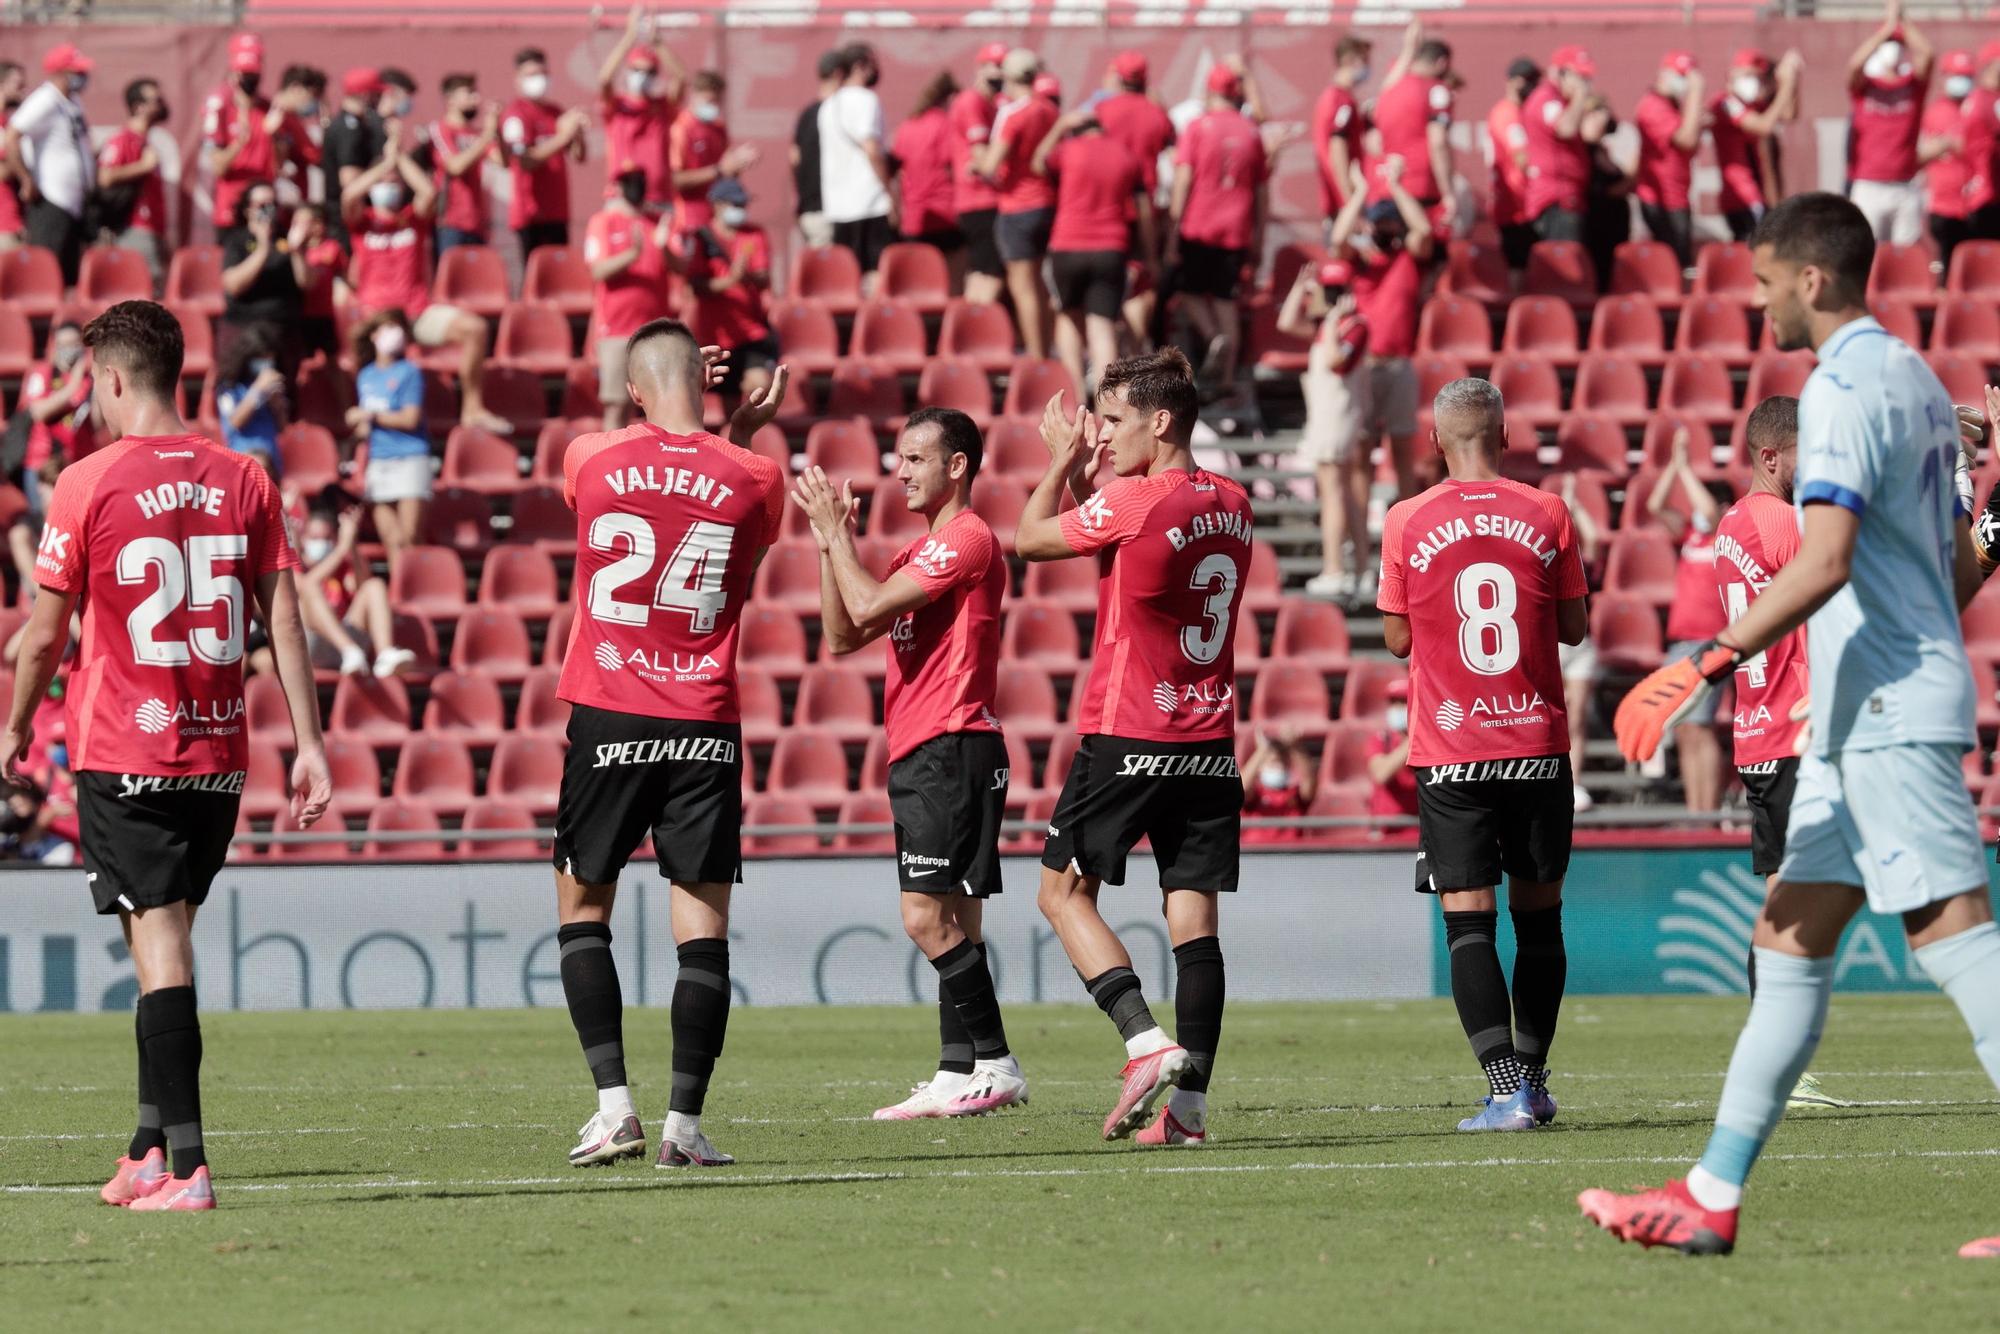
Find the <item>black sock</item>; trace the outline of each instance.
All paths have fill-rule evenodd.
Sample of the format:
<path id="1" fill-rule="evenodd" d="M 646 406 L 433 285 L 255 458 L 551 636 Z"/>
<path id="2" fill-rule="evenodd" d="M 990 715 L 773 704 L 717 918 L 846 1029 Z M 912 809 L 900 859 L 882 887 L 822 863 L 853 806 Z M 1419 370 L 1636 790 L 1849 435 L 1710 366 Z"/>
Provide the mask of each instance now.
<path id="1" fill-rule="evenodd" d="M 1747 956 L 1747 973 L 1748 989 L 1750 997 L 1754 1001 L 1756 989 L 1756 958 L 1755 949 L 1751 948 Z"/>
<path id="2" fill-rule="evenodd" d="M 611 947 L 612 933 L 607 923 L 581 922 L 561 926 L 558 931 L 561 978 L 572 1022 L 597 1089 L 616 1088 L 628 1084 L 622 1040 L 622 992 Z"/>
<path id="3" fill-rule="evenodd" d="M 941 1040 L 940 1071 L 970 1073 L 975 1060 L 1000 1060 L 1010 1054 L 997 997 L 982 943 L 966 939 L 931 962 L 938 974 Z"/>
<path id="4" fill-rule="evenodd" d="M 1122 1038 L 1126 1040 L 1157 1026 L 1142 994 L 1140 982 L 1131 967 L 1116 967 L 1085 981 L 1085 985 L 1095 1001 L 1117 1027 Z"/>
<path id="5" fill-rule="evenodd" d="M 1191 1068 L 1178 1087 L 1188 1092 L 1205 1094 L 1209 1085 L 1223 1015 L 1225 996 L 1225 974 L 1223 957 L 1218 938 L 1209 935 L 1173 947 L 1177 966 L 1176 995 L 1176 1041 L 1189 1052 Z"/>
<path id="6" fill-rule="evenodd" d="M 1453 996 L 1462 1025 L 1495 1097 L 1511 1096 L 1519 1089 L 1520 1069 L 1513 1044 L 1509 992 L 1495 944 L 1497 911 L 1443 913 L 1449 953 Z"/>
<path id="7" fill-rule="evenodd" d="M 1562 930 L 1561 904 L 1543 910 L 1511 911 L 1517 949 L 1513 977 L 1512 998 L 1516 1031 L 1515 1048 L 1528 1083 L 1538 1090 L 1545 1087 L 1547 1059 L 1556 1027 L 1566 982 L 1567 959 Z"/>
<path id="8" fill-rule="evenodd" d="M 141 1159 L 153 1149 L 165 1150 L 166 1142 L 161 1125 L 160 1113 L 146 1058 L 143 1026 L 135 1011 L 135 1033 L 137 1052 L 137 1128 L 129 1146 L 127 1157 L 135 1161 Z"/>
<path id="9" fill-rule="evenodd" d="M 171 1150 L 173 1176 L 184 1179 L 206 1164 L 201 1127 L 199 1072 L 203 1049 L 193 986 L 158 989 L 140 996 L 137 1021 L 151 1084 L 157 1100 L 165 1142 Z"/>
<path id="10" fill-rule="evenodd" d="M 725 1039 L 731 999 L 729 979 L 729 949 L 727 939 L 708 938 L 689 941 L 678 946 L 679 971 L 672 996 L 673 1074 L 669 1111 L 698 1116 L 703 1110 L 708 1084 Z"/>

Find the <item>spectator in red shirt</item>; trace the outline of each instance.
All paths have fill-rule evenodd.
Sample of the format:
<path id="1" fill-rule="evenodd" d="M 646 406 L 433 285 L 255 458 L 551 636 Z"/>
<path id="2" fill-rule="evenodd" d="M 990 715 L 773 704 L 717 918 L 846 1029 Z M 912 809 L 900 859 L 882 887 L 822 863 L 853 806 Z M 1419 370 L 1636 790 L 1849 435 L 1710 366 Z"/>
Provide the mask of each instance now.
<path id="1" fill-rule="evenodd" d="M 7 151 L 8 137 L 5 132 L 8 121 L 27 95 L 28 83 L 26 68 L 17 62 L 0 60 L 0 254 L 23 245 L 24 220 L 18 188 L 30 178 L 16 151 Z"/>
<path id="2" fill-rule="evenodd" d="M 19 402 L 30 423 L 22 467 L 24 490 L 31 508 L 40 513 L 44 508 L 39 473 L 54 457 L 66 463 L 75 462 L 95 448 L 93 385 L 90 361 L 79 325 L 72 321 L 57 325 L 51 334 L 49 359 L 31 365 L 22 379 Z"/>
<path id="3" fill-rule="evenodd" d="M 1309 342 L 1306 370 L 1300 378 L 1307 420 L 1299 451 L 1302 460 L 1314 469 L 1321 511 L 1322 571 L 1307 582 L 1307 594 L 1352 603 L 1358 592 L 1357 570 L 1370 567 L 1366 517 L 1370 486 L 1369 451 L 1361 446 L 1364 375 L 1362 364 L 1370 341 L 1367 321 L 1359 312 L 1352 293 L 1354 267 L 1346 260 L 1329 260 L 1316 267 L 1303 265 L 1278 314 L 1279 333 Z M 1351 562 L 1345 552 L 1351 535 L 1355 548 Z"/>
<path id="4" fill-rule="evenodd" d="M 166 199 L 157 149 L 148 141 L 152 128 L 166 123 L 169 111 L 157 80 L 139 78 L 123 90 L 128 120 L 99 150 L 97 176 L 98 202 L 102 230 L 114 236 L 118 245 L 144 255 L 153 277 L 154 292 L 160 292 L 165 272 Z"/>
<path id="5" fill-rule="evenodd" d="M 1127 216 L 1135 211 L 1145 253 L 1152 253 L 1153 210 L 1144 190 L 1145 169 L 1126 145 L 1109 136 L 1089 107 L 1060 118 L 1037 147 L 1031 166 L 1055 184 L 1056 206 L 1048 250 L 1056 303 L 1063 319 L 1057 328 L 1058 355 L 1090 398 L 1089 369 L 1101 374 L 1119 355 L 1118 330 L 1125 300 L 1129 238 Z"/>
<path id="6" fill-rule="evenodd" d="M 978 164 L 989 142 L 1003 80 L 1002 64 L 1009 50 L 1004 43 L 994 42 L 981 47 L 973 84 L 955 94 L 948 105 L 954 207 L 966 247 L 963 293 L 966 300 L 979 305 L 999 300 L 1004 286 L 1004 266 L 997 247 L 996 232 L 998 196 L 991 181 L 979 171 Z"/>
<path id="7" fill-rule="evenodd" d="M 604 431 L 622 428 L 631 404 L 627 386 L 627 339 L 646 323 L 670 314 L 668 295 L 669 274 L 677 264 L 672 247 L 672 219 L 666 215 L 649 215 L 646 197 L 648 185 L 644 168 L 628 161 L 614 181 L 617 191 L 587 223 L 583 254 L 596 287 L 589 337 L 595 349 Z"/>
<path id="8" fill-rule="evenodd" d="M 501 125 L 503 150 L 511 170 L 512 195 L 508 223 L 514 231 L 524 260 L 536 247 L 568 245 L 570 212 L 567 161 L 583 162 L 587 154 L 585 135 L 590 119 L 579 108 L 564 109 L 549 99 L 548 63 L 545 54 L 538 48 L 524 48 L 514 56 L 517 96 L 503 111 Z"/>
<path id="9" fill-rule="evenodd" d="M 1364 455 L 1386 434 L 1400 498 L 1417 494 L 1414 452 L 1418 383 L 1413 363 L 1424 267 L 1434 253 L 1435 238 L 1426 209 L 1402 184 L 1403 163 L 1390 157 L 1376 167 L 1375 179 L 1391 198 L 1370 204 L 1368 191 L 1352 193 L 1335 221 L 1332 246 L 1335 256 L 1352 262 L 1356 304 L 1370 327 L 1369 350 L 1363 368 L 1360 448 Z"/>
<path id="10" fill-rule="evenodd" d="M 1368 127 L 1367 118 L 1355 91 L 1368 80 L 1373 43 L 1352 33 L 1345 33 L 1337 40 L 1334 50 L 1334 72 L 1329 87 L 1320 94 L 1312 112 L 1310 133 L 1317 166 L 1320 206 L 1329 235 L 1332 221 L 1351 190 L 1366 187 L 1361 172 L 1364 135 Z"/>
<path id="11" fill-rule="evenodd" d="M 1926 106 L 1918 144 L 1918 163 L 1923 167 L 1929 232 L 1947 274 L 1954 248 L 1970 234 L 1964 198 L 1969 172 L 1960 136 L 1962 105 L 1974 89 L 1977 66 L 1971 51 L 1957 50 L 1946 53 L 1939 62 L 1943 77 L 1940 96 Z"/>
<path id="12" fill-rule="evenodd" d="M 1700 145 L 1705 122 L 1704 79 L 1691 52 L 1673 51 L 1665 55 L 1651 90 L 1639 101 L 1634 116 L 1639 142 L 1635 192 L 1640 202 L 1641 215 L 1652 238 L 1672 247 L 1684 271 L 1694 266 L 1690 195 L 1693 157 Z"/>
<path id="13" fill-rule="evenodd" d="M 1286 726 L 1257 732 L 1252 754 L 1239 770 L 1244 789 L 1243 816 L 1253 819 L 1299 819 L 1307 815 L 1317 791 L 1317 772 L 1310 752 L 1300 742 L 1295 727 Z M 1243 828 L 1240 839 L 1245 844 L 1268 844 L 1300 841 L 1304 831 L 1295 828 Z"/>
<path id="14" fill-rule="evenodd" d="M 290 230 L 304 259 L 307 280 L 302 292 L 301 344 L 304 352 L 320 351 L 330 363 L 340 356 L 335 309 L 352 298 L 344 279 L 350 257 L 345 245 L 331 233 L 326 206 L 310 203 L 299 206 Z"/>
<path id="15" fill-rule="evenodd" d="M 1968 175 L 1964 195 L 1969 239 L 2000 239 L 2000 196 L 1996 196 L 1996 153 L 2000 153 L 2000 39 L 1982 44 L 1975 56 L 1976 72 L 1974 86 L 1960 105 L 1959 150 Z"/>
<path id="16" fill-rule="evenodd" d="M 1718 202 L 1733 239 L 1747 242 L 1766 208 L 1783 198 L 1782 172 L 1774 135 L 1778 125 L 1797 118 L 1797 90 L 1804 63 L 1796 51 L 1790 51 L 1775 65 L 1761 52 L 1747 48 L 1737 52 L 1732 62 L 1729 85 L 1710 106 L 1709 127 L 1721 180 Z"/>
<path id="17" fill-rule="evenodd" d="M 1933 47 L 1920 29 L 1902 18 L 1902 0 L 1888 0 L 1883 23 L 1851 55 L 1846 78 L 1852 106 L 1848 142 L 1849 197 L 1868 219 L 1877 241 L 1904 246 L 1916 244 L 1922 233 L 1922 188 L 1917 181 L 1919 132 L 1933 67 Z"/>
<path id="18" fill-rule="evenodd" d="M 469 311 L 430 300 L 432 222 L 435 191 L 431 178 L 391 137 L 382 161 L 352 180 L 342 194 L 342 209 L 355 249 L 352 271 L 355 311 L 364 318 L 388 311 L 400 311 L 410 323 L 410 338 L 424 348 L 457 347 L 459 351 L 460 424 L 504 436 L 514 429 L 508 420 L 486 410 L 482 390 L 489 328 L 485 319 Z"/>
<path id="19" fill-rule="evenodd" d="M 307 87 L 297 86 L 282 90 L 276 101 L 258 96 L 263 60 L 262 41 L 253 34 L 238 34 L 228 43 L 230 81 L 208 97 L 204 115 L 204 136 L 210 147 L 214 184 L 214 224 L 222 236 L 243 226 L 237 205 L 253 184 L 273 184 L 288 166 L 304 167 L 319 162 L 319 151 L 298 114 L 313 100 Z"/>
<path id="20" fill-rule="evenodd" d="M 598 84 L 604 128 L 607 168 L 633 162 L 646 174 L 645 209 L 656 215 L 671 209 L 676 198 L 670 154 L 670 135 L 677 117 L 685 80 L 685 69 L 665 43 L 653 43 L 651 21 L 642 7 L 633 5 L 623 35 L 600 66 Z M 607 199 L 618 192 L 616 174 L 606 184 Z"/>
<path id="21" fill-rule="evenodd" d="M 759 154 L 753 145 L 732 145 L 720 102 L 726 90 L 722 75 L 712 70 L 702 70 L 693 77 L 688 102 L 674 121 L 669 134 L 669 162 L 675 194 L 675 231 L 685 233 L 706 225 L 713 213 L 709 191 L 719 180 L 736 177 L 756 163 Z"/>
<path id="22" fill-rule="evenodd" d="M 1414 817 L 1418 812 L 1417 772 L 1409 765 L 1410 738 L 1408 730 L 1408 682 L 1405 678 L 1390 682 L 1386 692 L 1387 703 L 1383 728 L 1371 737 L 1365 751 L 1365 762 L 1370 781 L 1369 814 L 1377 818 Z M 1379 828 L 1375 832 L 1378 837 L 1387 832 Z"/>
<path id="23" fill-rule="evenodd" d="M 1392 75 L 1376 98 L 1372 114 L 1383 155 L 1402 159 L 1405 189 L 1430 213 L 1434 231 L 1449 227 L 1455 212 L 1458 183 L 1449 143 L 1454 97 L 1450 46 L 1442 41 L 1424 37 L 1421 23 L 1412 23 L 1406 34 L 1401 76 Z M 1371 183 L 1371 197 L 1378 202 L 1389 197 L 1378 181 Z"/>
<path id="24" fill-rule="evenodd" d="M 1667 621 L 1667 662 L 1697 653 L 1729 620 L 1715 591 L 1715 536 L 1722 506 L 1695 475 L 1689 458 L 1689 433 L 1683 428 L 1674 433 L 1669 461 L 1647 498 L 1647 513 L 1681 546 L 1675 593 Z M 1685 805 L 1694 812 L 1719 810 L 1730 754 L 1723 742 L 1718 725 L 1729 725 L 1733 717 L 1733 691 L 1718 690 L 1715 704 L 1706 717 L 1694 718 L 1674 728 L 1674 745 L 1678 748 Z"/>
<path id="25" fill-rule="evenodd" d="M 1003 63 L 1003 90 L 1007 99 L 1000 106 L 986 146 L 975 158 L 974 170 L 993 181 L 998 195 L 995 238 L 1028 357 L 1046 357 L 1049 343 L 1048 299 L 1041 272 L 1054 220 L 1055 195 L 1047 180 L 1032 171 L 1033 156 L 1060 114 L 1049 100 L 1034 93 L 1032 84 L 1041 71 L 1038 57 L 1029 50 L 1011 50 Z"/>
<path id="26" fill-rule="evenodd" d="M 899 233 L 906 240 L 931 245 L 949 258 L 955 287 L 964 267 L 966 239 L 960 228 L 955 196 L 953 153 L 954 148 L 950 106 L 961 91 L 950 70 L 942 70 L 923 86 L 911 115 L 897 129 L 890 143 L 889 160 L 898 193 Z"/>
<path id="27" fill-rule="evenodd" d="M 1528 169 L 1527 138 L 1521 122 L 1522 105 L 1541 83 L 1542 71 L 1530 58 L 1518 57 L 1508 66 L 1506 91 L 1489 111 L 1486 123 L 1492 161 L 1490 211 L 1500 235 L 1502 251 L 1511 270 L 1518 272 L 1525 267 L 1528 252 L 1536 238 L 1531 219 L 1526 212 Z"/>
<path id="28" fill-rule="evenodd" d="M 771 386 L 780 351 L 766 314 L 765 301 L 770 285 L 771 250 L 765 230 L 749 221 L 750 196 L 738 178 L 723 178 L 710 187 L 711 219 L 705 227 L 683 234 L 684 264 L 696 301 L 695 330 L 702 345 L 718 346 L 729 353 L 716 386 L 731 413 L 744 397 L 758 398 Z"/>
<path id="29" fill-rule="evenodd" d="M 494 157 L 499 135 L 499 109 L 494 103 L 482 103 L 475 74 L 455 73 L 444 76 L 441 89 L 446 107 L 445 116 L 431 126 L 430 137 L 435 176 L 435 188 L 441 200 L 436 232 L 436 253 L 440 256 L 456 246 L 489 244 L 490 218 L 484 175 L 486 163 Z"/>
<path id="30" fill-rule="evenodd" d="M 1529 96 L 1522 109 L 1522 125 L 1526 141 L 1529 170 L 1525 207 L 1539 240 L 1580 242 L 1584 239 L 1584 215 L 1589 193 L 1593 139 L 1586 127 L 1587 114 L 1601 102 L 1592 85 L 1596 69 L 1588 52 L 1578 45 L 1558 48 L 1550 58 L 1548 79 Z"/>
<path id="31" fill-rule="evenodd" d="M 1245 264 L 1256 267 L 1267 210 L 1268 163 L 1259 126 L 1244 114 L 1245 82 L 1239 69 L 1226 62 L 1210 68 L 1206 112 L 1189 126 L 1179 143 L 1171 207 L 1173 229 L 1168 241 L 1168 266 L 1178 268 L 1178 290 L 1189 320 L 1208 349 L 1200 373 L 1227 394 L 1233 393 L 1242 330 L 1236 292 Z"/>

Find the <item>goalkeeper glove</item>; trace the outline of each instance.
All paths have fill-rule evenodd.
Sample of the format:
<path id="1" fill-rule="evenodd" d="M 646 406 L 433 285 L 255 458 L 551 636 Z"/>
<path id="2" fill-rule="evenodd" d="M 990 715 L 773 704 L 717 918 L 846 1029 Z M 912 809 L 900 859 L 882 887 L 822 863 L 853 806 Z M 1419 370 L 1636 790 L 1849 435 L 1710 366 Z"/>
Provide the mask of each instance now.
<path id="1" fill-rule="evenodd" d="M 1710 640 L 1687 657 L 1663 666 L 1641 681 L 1622 701 L 1614 718 L 1614 728 L 1621 753 L 1627 761 L 1641 761 L 1652 758 L 1666 732 L 1692 717 L 1710 698 L 1716 686 L 1733 673 L 1743 656 L 1736 650 Z"/>

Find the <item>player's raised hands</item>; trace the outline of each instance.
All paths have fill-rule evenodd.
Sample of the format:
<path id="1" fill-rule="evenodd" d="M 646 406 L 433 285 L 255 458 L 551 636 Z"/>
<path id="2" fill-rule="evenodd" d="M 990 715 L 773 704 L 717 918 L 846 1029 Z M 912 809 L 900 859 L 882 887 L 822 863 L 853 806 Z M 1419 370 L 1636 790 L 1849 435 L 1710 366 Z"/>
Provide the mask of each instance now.
<path id="1" fill-rule="evenodd" d="M 719 386 L 725 374 L 729 351 L 716 345 L 707 345 L 700 348 L 704 371 L 704 390 L 714 389 Z"/>
<path id="2" fill-rule="evenodd" d="M 292 768 L 291 779 L 290 811 L 294 822 L 300 830 L 309 828 L 325 814 L 331 802 L 332 786 L 329 765 L 322 747 L 315 745 L 301 748 Z"/>
<path id="3" fill-rule="evenodd" d="M 764 387 L 746 394 L 731 418 L 729 435 L 739 446 L 748 448 L 750 439 L 760 430 L 775 419 L 782 407 L 788 387 L 788 367 L 782 363 L 775 368 L 770 383 Z"/>
<path id="4" fill-rule="evenodd" d="M 1040 430 L 1042 438 L 1051 455 L 1052 466 L 1067 476 L 1081 469 L 1093 452 L 1096 433 L 1095 419 L 1080 404 L 1072 418 L 1065 410 L 1062 391 L 1058 391 L 1047 403 Z"/>
<path id="5" fill-rule="evenodd" d="M 806 514 L 822 551 L 828 550 L 833 537 L 843 525 L 851 523 L 858 503 L 852 495 L 851 484 L 845 484 L 840 492 L 836 492 L 823 469 L 813 466 L 804 470 L 795 480 L 791 496 L 793 502 Z"/>

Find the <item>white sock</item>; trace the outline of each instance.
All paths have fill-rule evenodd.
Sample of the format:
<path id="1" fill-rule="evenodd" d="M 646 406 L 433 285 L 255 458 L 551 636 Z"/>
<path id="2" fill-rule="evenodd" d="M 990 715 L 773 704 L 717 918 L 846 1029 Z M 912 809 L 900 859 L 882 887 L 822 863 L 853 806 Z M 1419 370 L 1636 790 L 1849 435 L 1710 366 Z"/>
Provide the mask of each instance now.
<path id="1" fill-rule="evenodd" d="M 938 1070 L 930 1079 L 930 1089 L 934 1094 L 947 1098 L 954 1097 L 965 1090 L 970 1081 L 969 1073 Z"/>
<path id="2" fill-rule="evenodd" d="M 1127 1059 L 1137 1059 L 1166 1049 L 1174 1045 L 1161 1028 L 1157 1026 L 1126 1040 Z"/>
<path id="3" fill-rule="evenodd" d="M 1729 1210 L 1739 1207 L 1744 1188 L 1725 1181 L 1697 1164 L 1690 1171 L 1686 1181 L 1690 1195 L 1707 1210 Z"/>
<path id="4" fill-rule="evenodd" d="M 628 1086 L 621 1085 L 598 1090 L 599 1115 L 621 1117 L 635 1114 L 633 1101 Z"/>
<path id="5" fill-rule="evenodd" d="M 1169 1110 L 1176 1120 L 1189 1130 L 1201 1130 L 1205 1124 L 1206 1102 L 1206 1092 L 1194 1092 L 1176 1088 L 1169 1101 Z"/>
<path id="6" fill-rule="evenodd" d="M 686 1144 L 692 1141 L 700 1132 L 700 1115 L 669 1111 L 665 1121 L 664 1130 L 665 1137 L 678 1143 Z"/>

